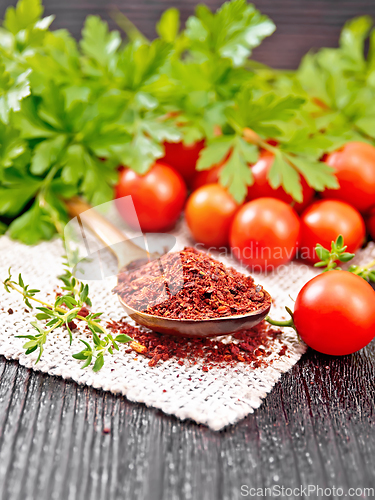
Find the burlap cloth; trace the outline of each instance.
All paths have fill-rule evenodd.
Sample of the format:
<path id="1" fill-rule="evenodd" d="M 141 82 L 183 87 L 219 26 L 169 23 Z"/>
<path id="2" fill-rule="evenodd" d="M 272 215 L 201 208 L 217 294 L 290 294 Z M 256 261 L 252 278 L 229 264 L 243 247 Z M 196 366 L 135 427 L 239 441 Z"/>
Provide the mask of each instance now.
<path id="1" fill-rule="evenodd" d="M 99 373 L 94 373 L 90 367 L 82 370 L 79 363 L 71 356 L 82 349 L 82 345 L 78 340 L 79 336 L 84 337 L 89 334 L 76 332 L 70 347 L 67 330 L 57 329 L 48 338 L 42 358 L 35 366 L 36 353 L 26 356 L 22 347 L 24 340 L 15 338 L 15 335 L 36 333 L 30 325 L 32 313 L 26 312 L 20 295 L 15 292 L 8 295 L 2 287 L 0 291 L 0 354 L 9 359 L 15 359 L 23 366 L 118 394 L 122 394 L 132 401 L 141 402 L 183 419 L 190 419 L 216 430 L 237 422 L 260 406 L 262 401 L 284 373 L 288 371 L 300 358 L 307 348 L 298 341 L 294 331 L 289 328 L 271 344 L 272 355 L 267 358 L 274 360 L 265 367 L 257 368 L 239 362 L 235 367 L 215 368 L 203 373 L 201 365 L 181 366 L 173 358 L 152 368 L 148 366 L 148 359 L 140 355 L 125 353 L 126 346 L 120 345 L 120 351 L 106 357 L 104 366 Z M 6 235 L 0 238 L 0 278 L 5 279 L 9 266 L 16 277 L 20 271 L 26 283 L 41 290 L 40 298 L 53 300 L 58 282 L 56 276 L 62 272 L 61 256 L 65 253 L 60 239 L 30 247 L 10 240 Z M 302 285 L 320 271 L 294 262 L 271 275 L 257 275 L 256 280 L 270 292 L 276 304 L 272 307 L 272 316 L 276 318 L 285 317 L 284 305 L 293 308 L 293 301 Z M 102 281 L 92 282 L 90 286 L 94 311 L 105 311 L 105 318 L 116 320 L 124 317 L 124 311 L 111 291 L 116 282 L 115 276 Z M 175 250 L 192 243 L 182 221 L 176 233 L 178 243 Z M 356 262 L 365 262 L 375 257 L 375 246 L 372 242 L 356 256 Z M 243 272 L 242 266 L 229 257 L 221 260 Z M 282 345 L 288 346 L 284 355 L 278 354 Z M 13 309 L 13 314 L 9 314 L 8 309 Z"/>

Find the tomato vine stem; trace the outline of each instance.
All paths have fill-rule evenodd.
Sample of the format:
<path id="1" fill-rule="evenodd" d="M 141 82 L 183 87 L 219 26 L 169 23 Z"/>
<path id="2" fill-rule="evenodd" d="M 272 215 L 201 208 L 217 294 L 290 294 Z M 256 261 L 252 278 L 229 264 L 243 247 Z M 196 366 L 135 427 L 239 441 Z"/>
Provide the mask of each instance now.
<path id="1" fill-rule="evenodd" d="M 290 315 L 290 319 L 286 320 L 275 320 L 268 316 L 265 319 L 268 323 L 274 326 L 285 327 L 290 327 L 296 330 L 294 322 L 294 317 L 293 313 L 290 308 L 286 306 L 285 308 L 289 315 Z"/>
<path id="2" fill-rule="evenodd" d="M 265 319 L 266 321 L 272 325 L 282 327 L 290 327 L 294 328 L 294 323 L 292 319 L 292 318 L 288 320 L 279 320 L 281 321 L 275 320 L 273 319 L 268 316 Z"/>

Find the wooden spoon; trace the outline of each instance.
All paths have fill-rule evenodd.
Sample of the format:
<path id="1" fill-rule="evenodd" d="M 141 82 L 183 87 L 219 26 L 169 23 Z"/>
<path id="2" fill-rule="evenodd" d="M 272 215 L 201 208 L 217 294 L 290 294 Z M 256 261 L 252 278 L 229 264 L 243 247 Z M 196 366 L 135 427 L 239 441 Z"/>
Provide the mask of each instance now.
<path id="1" fill-rule="evenodd" d="M 270 310 L 270 295 L 264 290 L 266 298 L 266 305 L 259 309 L 246 314 L 201 320 L 183 319 L 172 319 L 152 315 L 136 310 L 129 305 L 118 295 L 119 301 L 129 316 L 137 323 L 159 333 L 173 335 L 189 337 L 206 337 L 228 335 L 244 329 L 250 329 L 262 321 L 268 314 Z M 110 249 L 117 259 L 118 269 L 124 271 L 124 268 L 132 268 L 136 264 L 138 268 L 140 263 L 146 263 L 155 258 L 159 258 L 162 254 L 155 252 L 151 254 L 144 249 L 136 245 L 130 240 L 126 240 L 123 233 L 83 201 L 78 199 L 73 199 L 66 202 L 69 213 L 72 217 L 77 217 L 81 226 L 88 229 Z M 81 213 L 85 213 L 84 217 L 80 217 Z"/>

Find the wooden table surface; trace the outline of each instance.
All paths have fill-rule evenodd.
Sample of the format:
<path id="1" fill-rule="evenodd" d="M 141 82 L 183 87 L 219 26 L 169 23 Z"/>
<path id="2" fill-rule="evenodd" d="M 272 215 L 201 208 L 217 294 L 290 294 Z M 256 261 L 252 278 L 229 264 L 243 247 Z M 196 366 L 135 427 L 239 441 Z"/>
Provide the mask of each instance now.
<path id="1" fill-rule="evenodd" d="M 375 492 L 364 492 L 364 488 L 375 488 L 375 392 L 374 387 L 375 343 L 360 352 L 343 358 L 331 358 L 310 352 L 277 384 L 260 409 L 237 425 L 219 433 L 190 422 L 183 422 L 140 404 L 129 403 L 126 399 L 32 371 L 0 357 L 0 500 L 7 500 L 131 500 L 227 500 L 240 499 L 249 488 L 317 486 L 324 488 L 343 487 L 344 493 L 350 488 L 361 488 L 362 497 L 375 496 Z M 332 0 L 260 0 L 255 4 L 276 22 L 279 30 L 254 53 L 258 60 L 282 68 L 295 68 L 302 54 L 312 47 L 336 45 L 340 27 L 346 19 L 361 14 L 375 14 L 375 0 L 344 1 Z M 55 28 L 65 27 L 78 37 L 85 15 L 93 13 L 109 19 L 109 4 L 101 0 L 46 0 L 46 14 L 56 14 Z M 180 8 L 184 19 L 194 10 L 195 0 L 138 0 L 117 2 L 117 6 L 148 36 L 154 36 L 154 23 L 164 8 L 174 5 Z M 0 14 L 11 3 L 0 0 Z M 288 498 L 301 498 L 296 492 L 286 491 Z M 222 2 L 210 0 L 208 4 L 214 8 Z M 271 496 L 269 491 L 263 491 L 265 498 Z"/>
<path id="2" fill-rule="evenodd" d="M 251 488 L 271 488 L 275 485 L 286 488 L 314 485 L 324 488 L 342 487 L 344 492 L 351 488 L 375 488 L 375 412 L 374 369 L 375 343 L 360 352 L 343 358 L 331 358 L 310 352 L 277 384 L 260 409 L 236 425 L 218 433 L 191 422 L 184 422 L 143 405 L 130 403 L 126 399 L 46 375 L 42 375 L 0 358 L 0 498 L 4 500 L 66 500 L 70 499 L 89 500 L 232 500 L 241 498 L 241 485 Z"/>

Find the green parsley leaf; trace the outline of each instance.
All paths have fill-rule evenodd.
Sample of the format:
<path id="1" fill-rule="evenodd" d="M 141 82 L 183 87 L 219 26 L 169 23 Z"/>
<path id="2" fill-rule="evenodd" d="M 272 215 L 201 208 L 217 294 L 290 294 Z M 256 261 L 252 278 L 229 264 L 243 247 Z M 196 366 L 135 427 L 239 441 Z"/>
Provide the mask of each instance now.
<path id="1" fill-rule="evenodd" d="M 76 144 L 68 147 L 62 161 L 63 165 L 61 176 L 62 180 L 67 184 L 71 184 L 75 185 L 84 177 L 85 171 L 85 148 L 81 145 Z"/>
<path id="2" fill-rule="evenodd" d="M 9 115 L 11 111 L 20 111 L 20 101 L 30 94 L 30 87 L 28 77 L 31 70 L 27 70 L 20 74 L 14 79 L 11 76 L 6 69 L 4 64 L 0 64 L 0 120 L 7 124 L 9 121 Z"/>
<path id="3" fill-rule="evenodd" d="M 11 33 L 16 34 L 21 31 L 34 25 L 38 21 L 39 21 L 43 12 L 43 8 L 40 0 L 19 0 L 16 7 L 8 7 L 5 15 L 4 24 L 5 28 L 9 30 Z"/>
<path id="4" fill-rule="evenodd" d="M 244 159 L 248 164 L 252 164 L 257 162 L 259 157 L 259 151 L 257 147 L 253 144 L 250 144 L 244 140 L 240 137 L 238 137 L 237 140 L 237 146 L 240 152 L 240 153 Z"/>
<path id="5" fill-rule="evenodd" d="M 365 41 L 373 24 L 373 21 L 370 16 L 361 16 L 347 22 L 342 30 L 340 38 L 340 48 L 352 61 L 356 66 L 362 65 L 364 69 L 365 62 L 364 55 L 364 47 Z"/>
<path id="6" fill-rule="evenodd" d="M 81 47 L 84 54 L 96 62 L 101 66 L 108 66 L 121 43 L 121 39 L 119 33 L 116 31 L 109 32 L 107 23 L 103 21 L 97 16 L 88 16 L 85 23 L 82 33 Z"/>
<path id="7" fill-rule="evenodd" d="M 242 203 L 247 195 L 247 186 L 252 184 L 253 180 L 251 170 L 243 154 L 243 149 L 237 140 L 234 144 L 233 150 L 228 160 L 221 170 L 219 179 L 221 184 L 228 189 L 228 191 L 237 203 Z"/>
<path id="8" fill-rule="evenodd" d="M 162 15 L 159 22 L 156 26 L 156 30 L 160 37 L 166 42 L 171 43 L 175 41 L 178 35 L 179 30 L 180 26 L 180 18 L 179 11 L 175 8 L 170 8 L 165 11 Z"/>
<path id="9" fill-rule="evenodd" d="M 29 201 L 35 196 L 41 186 L 42 182 L 29 176 L 17 177 L 9 182 L 8 181 L 9 174 L 7 173 L 5 177 L 5 181 L 0 186 L 0 214 L 10 217 L 14 217 L 18 215 Z"/>
<path id="10" fill-rule="evenodd" d="M 164 152 L 162 146 L 150 138 L 145 136 L 142 132 L 138 132 L 130 143 L 125 144 L 116 152 L 122 165 L 130 165 L 133 170 L 138 173 L 143 174 L 147 172 L 156 159 L 162 157 Z"/>
<path id="11" fill-rule="evenodd" d="M 224 137 L 211 141 L 205 148 L 201 150 L 197 164 L 196 169 L 199 171 L 203 170 L 207 170 L 213 167 L 218 164 L 227 156 L 231 149 L 233 144 L 233 137 Z"/>
<path id="12" fill-rule="evenodd" d="M 161 39 L 157 39 L 148 44 L 142 44 L 135 42 L 128 44 L 119 54 L 119 58 L 117 68 L 121 76 L 121 87 L 133 91 L 141 90 L 143 86 L 148 83 L 158 75 L 158 72 L 166 62 L 168 57 L 171 53 L 172 46 Z"/>
<path id="13" fill-rule="evenodd" d="M 8 125 L 8 126 L 0 122 L 0 180 L 2 177 L 2 169 L 8 167 L 12 165 L 14 159 L 20 156 L 25 150 L 25 146 L 24 142 L 20 139 L 20 135 L 19 131 Z"/>
<path id="14" fill-rule="evenodd" d="M 298 202 L 303 202 L 302 187 L 300 181 L 300 177 L 296 171 L 291 165 L 284 157 L 281 153 L 276 153 L 275 157 L 268 176 L 271 186 L 275 189 L 282 185 L 282 186 L 287 193 L 292 195 L 292 197 Z"/>
<path id="15" fill-rule="evenodd" d="M 287 155 L 289 160 L 303 176 L 311 187 L 318 191 L 324 191 L 325 188 L 338 189 L 339 185 L 337 179 L 334 174 L 334 169 L 325 163 L 323 162 L 312 161 L 302 157 L 294 157 Z"/>
<path id="16" fill-rule="evenodd" d="M 56 231 L 55 225 L 52 222 L 46 211 L 41 206 L 37 200 L 30 209 L 11 223 L 9 227 L 9 235 L 12 239 L 16 239 L 26 244 L 30 245 L 35 244 L 42 240 L 50 240 L 54 235 Z"/>
<path id="17" fill-rule="evenodd" d="M 31 167 L 31 172 L 35 175 L 39 175 L 44 174 L 49 167 L 55 164 L 61 155 L 63 151 L 66 144 L 67 138 L 63 135 L 59 135 L 54 138 L 45 140 L 41 142 L 36 146 L 34 150 L 34 154 L 32 158 Z"/>
<path id="18" fill-rule="evenodd" d="M 205 5 L 199 5 L 196 10 L 196 15 L 189 18 L 187 22 L 186 36 L 190 42 L 192 52 L 200 52 L 206 57 L 211 57 L 215 54 L 231 60 L 234 66 L 243 65 L 254 47 L 258 46 L 264 38 L 272 34 L 275 29 L 273 22 L 266 16 L 260 14 L 252 4 L 248 4 L 245 0 L 235 0 L 224 3 L 214 14 Z"/>
<path id="19" fill-rule="evenodd" d="M 84 178 L 81 187 L 82 193 L 86 198 L 94 206 L 110 201 L 113 197 L 113 190 L 111 187 L 117 179 L 118 175 L 116 171 L 106 165 L 106 163 L 86 153 L 84 159 L 86 168 Z"/>
<path id="20" fill-rule="evenodd" d="M 46 138 L 54 136 L 56 133 L 52 127 L 46 123 L 39 117 L 36 99 L 31 96 L 22 101 L 21 106 L 21 112 L 14 115 L 14 124 L 20 131 L 21 137 L 27 139 Z"/>
<path id="21" fill-rule="evenodd" d="M 293 118 L 296 112 L 304 102 L 304 99 L 297 96 L 280 97 L 276 94 L 272 92 L 263 94 L 258 97 L 250 87 L 245 87 L 240 91 L 236 97 L 236 103 L 235 107 L 227 109 L 227 114 L 230 124 L 241 129 L 247 127 L 265 137 L 273 137 L 281 135 L 281 130 L 274 124 L 278 121 L 287 121 Z"/>

